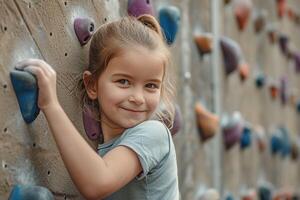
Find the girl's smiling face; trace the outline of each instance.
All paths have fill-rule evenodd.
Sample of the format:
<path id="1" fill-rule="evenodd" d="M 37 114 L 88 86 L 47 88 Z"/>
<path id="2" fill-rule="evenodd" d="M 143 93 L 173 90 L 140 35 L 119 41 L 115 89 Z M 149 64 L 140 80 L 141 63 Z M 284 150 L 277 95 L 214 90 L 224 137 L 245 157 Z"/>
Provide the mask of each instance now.
<path id="1" fill-rule="evenodd" d="M 107 126 L 113 129 L 119 129 L 123 130 L 134 126 L 150 118 L 158 106 L 160 101 L 161 93 L 161 89 L 164 73 L 163 59 L 159 54 L 154 51 L 149 50 L 143 47 L 136 47 L 134 48 L 126 49 L 123 53 L 115 57 L 110 60 L 106 69 L 100 76 L 97 83 L 97 96 L 100 107 L 100 113 L 102 124 L 102 126 Z"/>

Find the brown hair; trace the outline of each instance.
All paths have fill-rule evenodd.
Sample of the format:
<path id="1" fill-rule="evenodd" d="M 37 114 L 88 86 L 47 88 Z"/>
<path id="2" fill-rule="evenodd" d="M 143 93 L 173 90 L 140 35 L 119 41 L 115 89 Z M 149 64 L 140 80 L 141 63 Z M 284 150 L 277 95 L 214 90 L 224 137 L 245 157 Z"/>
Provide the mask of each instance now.
<path id="1" fill-rule="evenodd" d="M 175 94 L 175 86 L 174 77 L 172 74 L 174 70 L 171 69 L 171 55 L 166 44 L 159 24 L 155 18 L 150 15 L 143 15 L 136 18 L 128 16 L 120 19 L 120 20 L 105 24 L 98 28 L 92 37 L 89 54 L 89 62 L 87 70 L 92 74 L 88 85 L 93 83 L 98 80 L 99 77 L 106 68 L 110 60 L 126 49 L 136 46 L 141 46 L 150 50 L 154 50 L 161 54 L 164 61 L 164 76 L 161 91 L 161 99 L 159 108 L 154 112 L 154 119 L 162 120 L 162 118 L 171 129 L 174 116 L 174 108 L 173 101 Z M 99 108 L 98 101 L 89 99 L 82 80 L 80 81 L 81 95 L 81 101 L 83 108 L 86 106 L 93 109 L 94 116 L 99 120 Z"/>

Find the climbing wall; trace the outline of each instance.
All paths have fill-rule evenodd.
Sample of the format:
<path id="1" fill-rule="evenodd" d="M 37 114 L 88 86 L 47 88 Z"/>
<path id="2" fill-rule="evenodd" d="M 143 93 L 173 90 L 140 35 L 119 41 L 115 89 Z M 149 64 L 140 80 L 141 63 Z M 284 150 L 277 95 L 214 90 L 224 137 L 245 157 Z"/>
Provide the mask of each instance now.
<path id="1" fill-rule="evenodd" d="M 83 69 L 87 64 L 88 45 L 81 46 L 74 32 L 73 23 L 77 17 L 87 17 L 93 19 L 96 28 L 102 24 L 116 19 L 127 14 L 127 0 L 53 0 L 49 1 L 37 0 L 0 0 L 0 127 L 0 199 L 7 199 L 14 184 L 41 185 L 50 189 L 57 199 L 83 199 L 74 186 L 63 164 L 42 112 L 30 126 L 23 121 L 15 94 L 12 87 L 9 74 L 17 62 L 29 57 L 44 59 L 57 71 L 58 97 L 68 116 L 92 147 L 96 146 L 84 134 L 80 107 L 76 94 L 76 84 Z M 176 147 L 181 200 L 197 200 L 204 190 L 211 187 L 219 190 L 222 196 L 230 193 L 238 199 L 244 189 L 256 188 L 261 182 L 271 182 L 276 189 L 287 188 L 296 191 L 300 190 L 300 179 L 299 162 L 277 156 L 271 156 L 269 145 L 261 154 L 255 144 L 241 152 L 239 144 L 227 151 L 223 146 L 222 134 L 219 130 L 216 136 L 205 142 L 201 142 L 196 124 L 194 109 L 195 103 L 201 101 L 208 110 L 215 111 L 214 101 L 213 62 L 211 54 L 200 56 L 193 38 L 196 33 L 212 32 L 212 0 L 154 0 L 153 4 L 156 16 L 160 7 L 170 4 L 178 7 L 181 13 L 179 29 L 174 42 L 170 47 L 178 80 L 177 101 L 180 107 L 183 120 L 182 129 L 173 137 Z M 270 98 L 268 87 L 257 89 L 254 82 L 256 72 L 263 71 L 272 79 L 277 80 L 283 75 L 288 75 L 290 88 L 300 91 L 300 75 L 294 72 L 294 62 L 282 55 L 278 44 L 270 44 L 265 28 L 259 35 L 254 32 L 252 16 L 243 32 L 238 30 L 234 16 L 232 3 L 226 4 L 220 0 L 218 27 L 221 35 L 229 37 L 238 42 L 250 67 L 250 77 L 242 83 L 237 72 L 225 76 L 221 51 L 219 55 L 220 99 L 222 113 L 240 112 L 244 119 L 254 125 L 260 125 L 265 128 L 268 139 L 273 129 L 282 124 L 288 128 L 291 140 L 296 140 L 300 131 L 299 115 L 292 106 L 283 106 L 278 98 L 274 100 Z M 276 12 L 275 0 L 253 0 L 253 7 L 267 11 L 267 21 L 274 24 L 280 32 L 288 34 L 295 49 L 300 48 L 300 40 L 298 36 L 300 26 L 293 23 L 286 17 L 279 19 Z M 300 3 L 296 0 L 289 0 L 288 5 L 294 8 L 300 8 Z M 216 160 L 215 151 L 220 155 L 220 166 L 215 166 Z"/>

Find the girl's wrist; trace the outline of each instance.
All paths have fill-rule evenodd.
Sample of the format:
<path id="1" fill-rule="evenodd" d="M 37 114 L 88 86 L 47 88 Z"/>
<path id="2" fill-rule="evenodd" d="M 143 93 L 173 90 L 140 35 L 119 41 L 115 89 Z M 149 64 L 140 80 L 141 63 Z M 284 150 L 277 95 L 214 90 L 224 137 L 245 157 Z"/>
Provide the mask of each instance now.
<path id="1" fill-rule="evenodd" d="M 56 103 L 52 103 L 42 108 L 41 107 L 42 112 L 46 115 L 49 114 L 54 111 L 54 112 L 58 110 L 62 109 L 60 104 L 58 103 L 60 102 L 54 102 Z"/>

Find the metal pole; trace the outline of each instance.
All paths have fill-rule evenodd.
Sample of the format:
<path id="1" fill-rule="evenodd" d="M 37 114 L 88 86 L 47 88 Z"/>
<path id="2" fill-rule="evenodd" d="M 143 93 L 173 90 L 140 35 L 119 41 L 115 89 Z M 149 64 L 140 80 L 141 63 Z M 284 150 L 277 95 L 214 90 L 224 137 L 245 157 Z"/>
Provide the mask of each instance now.
<path id="1" fill-rule="evenodd" d="M 219 54 L 219 22 L 220 18 L 219 13 L 220 9 L 219 8 L 219 0 L 212 0 L 211 3 L 212 22 L 213 42 L 212 62 L 213 94 L 213 108 L 215 112 L 218 116 L 221 116 L 221 110 L 220 95 L 221 97 L 220 90 L 220 74 L 219 69 L 220 65 Z M 220 127 L 215 137 L 213 143 L 214 148 L 213 155 L 213 184 L 215 189 L 217 189 L 221 194 L 222 192 L 222 175 L 221 171 L 222 167 L 221 168 L 222 151 L 221 153 L 222 145 L 222 136 L 220 133 Z"/>

